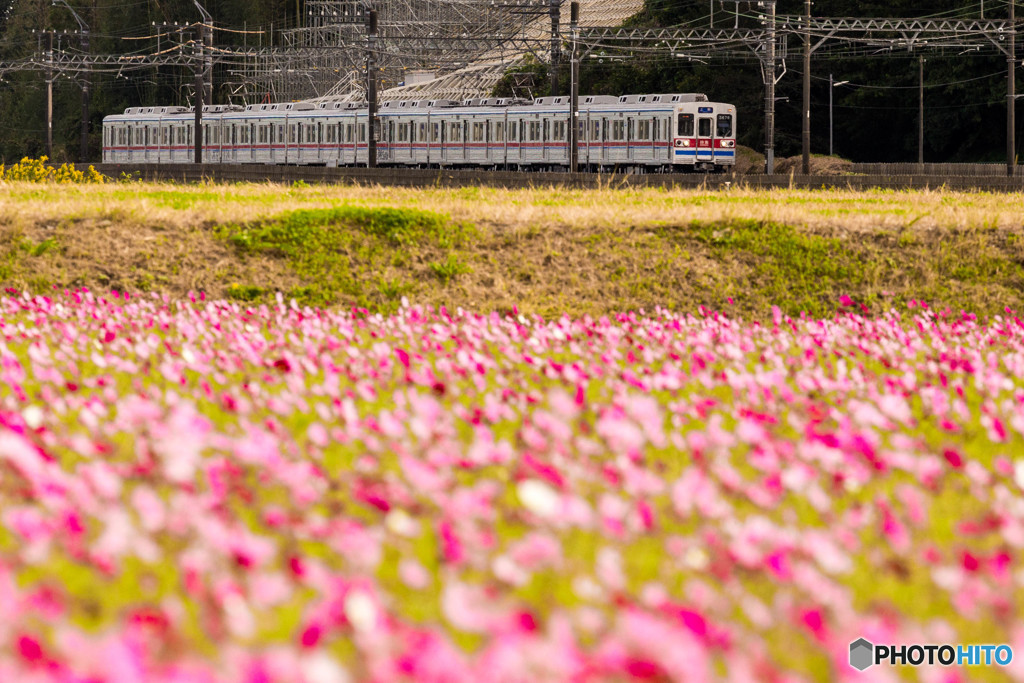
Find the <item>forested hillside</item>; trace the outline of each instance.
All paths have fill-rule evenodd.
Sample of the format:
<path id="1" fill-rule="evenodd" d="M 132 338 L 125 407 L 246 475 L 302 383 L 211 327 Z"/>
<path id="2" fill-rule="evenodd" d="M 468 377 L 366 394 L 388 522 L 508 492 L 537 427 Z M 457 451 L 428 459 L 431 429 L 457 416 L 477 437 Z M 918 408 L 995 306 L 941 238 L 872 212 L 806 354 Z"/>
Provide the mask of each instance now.
<path id="1" fill-rule="evenodd" d="M 834 153 L 860 161 L 908 161 L 917 159 L 918 53 L 904 52 L 862 57 L 816 55 L 812 64 L 812 152 L 829 153 L 829 74 L 848 84 L 834 88 Z M 1005 158 L 1006 59 L 1002 56 L 950 53 L 925 55 L 925 157 L 927 161 L 996 161 Z M 753 57 L 713 57 L 703 62 L 673 57 L 662 49 L 637 50 L 630 59 L 596 49 L 582 62 L 581 94 L 624 94 L 636 92 L 696 91 L 739 105 L 741 142 L 758 150 L 763 146 L 763 91 L 759 65 Z M 196 21 L 199 15 L 191 0 L 67 0 L 91 27 L 93 53 L 151 52 L 158 47 L 155 39 L 125 40 L 157 34 L 154 23 Z M 94 75 L 91 117 L 93 158 L 98 155 L 100 121 L 104 115 L 136 104 L 190 104 L 191 76 L 181 69 L 166 68 L 119 74 L 116 69 Z M 44 146 L 45 83 L 41 72 L 7 73 L 0 84 L 0 161 L 41 154 Z M 51 7 L 50 0 L 13 0 L 0 18 L 0 61 L 34 53 L 39 37 L 31 31 L 44 29 L 73 30 L 78 26 L 65 7 Z M 715 27 L 758 26 L 757 5 L 681 0 L 648 0 L 645 10 L 628 22 L 633 26 L 711 25 L 713 9 Z M 209 0 L 205 4 L 218 26 L 228 29 L 264 29 L 263 45 L 282 28 L 294 27 L 304 10 L 302 0 Z M 978 17 L 980 5 L 937 1 L 924 6 L 911 0 L 866 3 L 849 0 L 820 0 L 813 5 L 817 16 L 915 16 Z M 776 156 L 797 154 L 800 142 L 801 40 L 790 38 L 786 72 L 777 89 Z M 63 75 L 56 81 L 54 109 L 54 157 L 73 160 L 78 157 L 79 86 Z M 258 37 L 218 30 L 217 44 L 255 44 Z M 546 67 L 536 64 L 525 68 L 535 72 L 533 95 L 548 93 Z M 1006 1 L 990 0 L 984 4 L 986 18 L 1006 18 Z M 779 0 L 778 14 L 800 14 L 804 9 L 800 0 Z M 227 102 L 232 86 L 219 76 L 215 101 Z M 564 93 L 569 83 L 567 67 L 560 81 Z M 508 82 L 498 92 L 511 92 Z"/>

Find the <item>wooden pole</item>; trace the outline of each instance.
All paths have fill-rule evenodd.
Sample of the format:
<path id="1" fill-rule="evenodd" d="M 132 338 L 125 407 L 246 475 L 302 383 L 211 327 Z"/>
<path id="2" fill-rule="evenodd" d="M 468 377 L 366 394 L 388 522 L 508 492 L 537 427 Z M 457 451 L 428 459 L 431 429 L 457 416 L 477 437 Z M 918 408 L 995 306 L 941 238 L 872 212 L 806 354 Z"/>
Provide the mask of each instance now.
<path id="1" fill-rule="evenodd" d="M 811 0 L 805 0 L 805 19 L 803 67 L 803 89 L 802 118 L 803 122 L 802 133 L 802 171 L 804 175 L 810 175 L 810 92 L 811 78 L 810 74 L 811 62 L 811 43 L 810 26 Z"/>

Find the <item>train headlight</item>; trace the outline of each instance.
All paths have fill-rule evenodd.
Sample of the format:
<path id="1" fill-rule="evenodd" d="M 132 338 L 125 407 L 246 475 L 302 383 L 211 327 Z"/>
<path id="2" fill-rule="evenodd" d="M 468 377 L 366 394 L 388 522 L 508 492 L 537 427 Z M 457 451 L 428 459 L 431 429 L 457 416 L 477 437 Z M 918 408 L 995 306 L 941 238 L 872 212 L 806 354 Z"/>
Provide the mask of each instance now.
<path id="1" fill-rule="evenodd" d="M 721 145 L 725 148 L 731 148 L 735 147 L 735 140 L 723 140 Z"/>

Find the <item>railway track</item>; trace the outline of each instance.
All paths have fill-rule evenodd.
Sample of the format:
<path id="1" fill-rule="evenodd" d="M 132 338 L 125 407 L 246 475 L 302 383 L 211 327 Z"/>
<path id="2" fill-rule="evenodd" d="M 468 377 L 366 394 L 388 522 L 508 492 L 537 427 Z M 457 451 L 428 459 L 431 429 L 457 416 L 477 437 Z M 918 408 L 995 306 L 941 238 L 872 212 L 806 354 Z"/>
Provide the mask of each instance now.
<path id="1" fill-rule="evenodd" d="M 246 182 L 372 184 L 391 186 L 424 187 L 438 186 L 445 187 L 481 186 L 509 188 L 556 186 L 587 188 L 614 187 L 679 187 L 724 189 L 733 187 L 822 189 L 829 188 L 868 189 L 940 189 L 1000 192 L 1024 192 L 1024 177 L 925 175 L 808 175 L 659 174 L 643 175 L 579 174 L 543 172 L 485 171 L 442 169 L 378 168 L 333 168 L 298 166 L 161 164 L 96 164 L 95 169 L 116 180 L 127 175 L 153 181 L 199 182 L 207 179 L 222 182 Z"/>

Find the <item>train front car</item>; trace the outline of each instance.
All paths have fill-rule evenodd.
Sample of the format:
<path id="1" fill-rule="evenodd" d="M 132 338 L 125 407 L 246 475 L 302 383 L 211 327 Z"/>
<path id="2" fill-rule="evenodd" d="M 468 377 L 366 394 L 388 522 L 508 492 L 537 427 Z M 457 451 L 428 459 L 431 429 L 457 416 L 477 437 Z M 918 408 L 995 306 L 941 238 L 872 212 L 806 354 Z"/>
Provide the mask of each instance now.
<path id="1" fill-rule="evenodd" d="M 675 115 L 673 165 L 679 170 L 689 171 L 724 172 L 732 169 L 736 162 L 736 110 L 734 105 L 714 102 L 692 102 L 678 105 Z"/>

